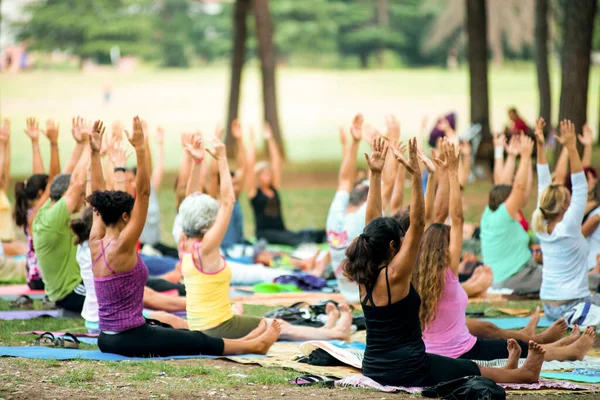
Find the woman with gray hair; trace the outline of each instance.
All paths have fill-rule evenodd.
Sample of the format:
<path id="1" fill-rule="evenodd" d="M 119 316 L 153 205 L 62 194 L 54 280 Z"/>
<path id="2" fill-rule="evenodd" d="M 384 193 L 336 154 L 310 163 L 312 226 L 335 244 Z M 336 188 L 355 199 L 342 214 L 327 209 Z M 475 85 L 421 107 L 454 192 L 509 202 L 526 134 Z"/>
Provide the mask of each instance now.
<path id="1" fill-rule="evenodd" d="M 186 287 L 187 307 L 188 329 L 201 331 L 209 336 L 230 339 L 242 338 L 259 326 L 261 318 L 235 315 L 229 300 L 229 290 L 232 273 L 230 268 L 219 250 L 230 220 L 236 199 L 226 155 L 225 146 L 214 136 L 211 140 L 212 149 L 207 151 L 217 162 L 220 179 L 220 203 L 208 195 L 197 193 L 190 194 L 180 205 L 182 232 L 180 242 L 181 269 Z M 347 305 L 340 305 L 341 317 L 333 303 L 327 309 L 329 318 L 327 324 L 321 328 L 294 326 L 281 320 L 281 338 L 289 340 L 312 340 L 349 339 L 352 315 Z M 200 175 L 200 164 L 203 159 L 202 137 L 197 136 L 192 144 L 187 146 L 194 163 L 188 185 L 195 185 Z"/>

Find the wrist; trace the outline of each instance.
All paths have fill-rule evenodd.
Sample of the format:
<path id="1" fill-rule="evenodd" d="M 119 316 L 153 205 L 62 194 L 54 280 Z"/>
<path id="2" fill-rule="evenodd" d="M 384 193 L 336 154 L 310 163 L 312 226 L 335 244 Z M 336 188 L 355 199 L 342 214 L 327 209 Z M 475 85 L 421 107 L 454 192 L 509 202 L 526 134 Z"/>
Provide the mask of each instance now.
<path id="1" fill-rule="evenodd" d="M 204 159 L 204 157 L 199 157 L 201 158 L 192 158 L 193 162 L 196 164 L 197 164 L 201 163 Z"/>
<path id="2" fill-rule="evenodd" d="M 50 145 L 52 147 L 58 147 L 58 142 L 52 142 L 51 140 Z"/>

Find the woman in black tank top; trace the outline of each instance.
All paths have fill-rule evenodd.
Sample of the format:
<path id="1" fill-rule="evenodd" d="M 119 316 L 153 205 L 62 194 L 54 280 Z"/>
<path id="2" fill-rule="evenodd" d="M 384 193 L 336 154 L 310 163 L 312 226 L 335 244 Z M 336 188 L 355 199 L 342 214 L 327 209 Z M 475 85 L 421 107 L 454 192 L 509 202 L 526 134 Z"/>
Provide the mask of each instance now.
<path id="1" fill-rule="evenodd" d="M 363 374 L 384 385 L 409 386 L 428 386 L 470 375 L 481 375 L 497 382 L 524 383 L 537 383 L 545 351 L 537 344 L 530 341 L 528 357 L 523 367 L 517 369 L 520 347 L 509 348 L 510 358 L 507 367 L 500 369 L 478 367 L 473 361 L 448 358 L 426 353 L 419 320 L 420 297 L 410 282 L 424 228 L 424 203 L 419 165 L 417 156 L 418 151 L 415 137 L 409 141 L 410 160 L 406 162 L 394 146 L 389 162 L 395 162 L 394 157 L 412 176 L 412 193 L 410 209 L 410 227 L 406 233 L 393 218 L 382 217 L 381 176 L 387 153 L 387 143 L 379 137 L 373 141 L 373 151 L 367 160 L 371 171 L 370 189 L 367 202 L 366 226 L 362 234 L 352 242 L 346 253 L 347 259 L 343 265 L 345 275 L 351 280 L 359 284 L 367 331 L 367 342 L 363 365 Z M 453 146 L 443 141 L 442 160 L 437 160 L 441 165 L 459 161 Z"/>

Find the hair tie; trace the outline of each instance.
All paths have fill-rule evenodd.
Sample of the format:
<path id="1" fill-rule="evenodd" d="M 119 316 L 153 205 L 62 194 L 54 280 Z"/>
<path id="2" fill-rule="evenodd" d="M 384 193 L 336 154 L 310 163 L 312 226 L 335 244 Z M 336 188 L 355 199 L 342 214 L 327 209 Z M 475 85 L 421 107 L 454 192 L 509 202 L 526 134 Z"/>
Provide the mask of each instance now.
<path id="1" fill-rule="evenodd" d="M 544 210 L 540 207 L 537 208 L 541 211 L 541 212 L 544 218 L 547 220 L 548 218 Z"/>
<path id="2" fill-rule="evenodd" d="M 362 233 L 358 236 L 361 238 L 368 241 L 368 236 L 363 233 Z"/>

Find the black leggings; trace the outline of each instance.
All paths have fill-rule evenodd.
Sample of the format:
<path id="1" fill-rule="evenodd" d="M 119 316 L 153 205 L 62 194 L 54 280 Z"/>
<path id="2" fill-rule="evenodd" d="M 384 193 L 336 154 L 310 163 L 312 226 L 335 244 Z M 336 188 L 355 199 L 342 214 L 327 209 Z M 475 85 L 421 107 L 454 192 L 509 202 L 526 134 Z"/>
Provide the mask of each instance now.
<path id="1" fill-rule="evenodd" d="M 454 359 L 428 353 L 427 355 L 430 361 L 430 365 L 429 372 L 426 377 L 419 382 L 419 386 L 433 386 L 443 382 L 454 380 L 466 376 L 477 376 L 481 375 L 479 367 L 471 361 Z"/>
<path id="2" fill-rule="evenodd" d="M 210 337 L 201 332 L 179 329 L 147 323 L 138 327 L 115 334 L 99 333 L 98 346 L 102 352 L 118 354 L 129 357 L 162 357 L 184 355 L 209 355 L 222 356 L 224 351 L 224 339 Z"/>
<path id="3" fill-rule="evenodd" d="M 82 311 L 85 299 L 85 288 L 82 284 L 78 284 L 73 290 L 72 292 L 62 299 L 55 302 L 57 308 L 63 309 L 69 311 L 77 313 L 81 313 Z"/>
<path id="4" fill-rule="evenodd" d="M 468 351 L 459 357 L 460 359 L 464 359 L 480 361 L 487 361 L 508 358 L 507 340 L 503 339 L 486 339 L 478 338 L 474 346 Z M 521 348 L 521 358 L 526 358 L 528 354 L 528 343 L 517 339 L 517 342 Z"/>
<path id="5" fill-rule="evenodd" d="M 145 286 L 146 286 L 153 290 L 157 292 L 163 292 L 173 290 L 177 290 L 179 296 L 186 296 L 185 285 L 180 283 L 173 283 L 164 279 L 158 278 L 148 278 Z"/>
<path id="6" fill-rule="evenodd" d="M 295 232 L 287 230 L 266 229 L 266 230 L 257 231 L 257 238 L 266 240 L 269 244 L 275 244 L 286 245 L 296 247 L 304 243 L 324 243 L 326 240 L 326 232 L 323 230 L 315 230 L 309 229 Z"/>
<path id="7" fill-rule="evenodd" d="M 164 256 L 172 257 L 175 258 L 179 258 L 178 248 L 168 246 L 162 243 L 157 243 L 153 245 L 151 245 L 154 249 L 158 251 Z M 142 243 L 142 248 L 144 244 L 146 243 Z"/>

